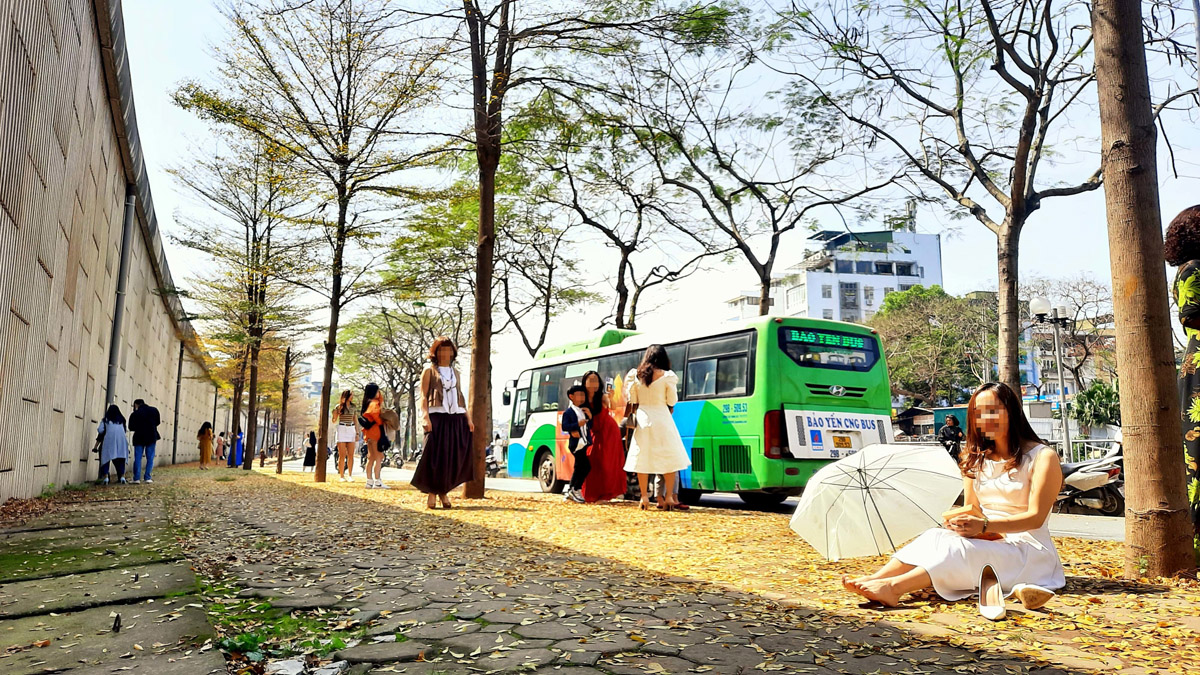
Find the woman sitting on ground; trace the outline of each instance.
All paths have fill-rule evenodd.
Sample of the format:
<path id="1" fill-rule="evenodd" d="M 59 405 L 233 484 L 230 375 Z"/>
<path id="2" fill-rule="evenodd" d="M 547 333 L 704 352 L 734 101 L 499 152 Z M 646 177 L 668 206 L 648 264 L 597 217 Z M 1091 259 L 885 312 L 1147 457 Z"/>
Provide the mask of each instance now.
<path id="1" fill-rule="evenodd" d="M 1011 388 L 1001 383 L 986 383 L 975 391 L 968 406 L 966 443 L 960 465 L 964 478 L 964 505 L 978 507 L 983 515 L 957 515 L 939 528 L 930 529 L 896 553 L 885 566 L 873 574 L 855 579 L 842 578 L 846 589 L 887 606 L 897 606 L 904 595 L 932 587 L 944 600 L 960 600 L 978 592 L 984 567 L 991 565 L 1004 595 L 1015 594 L 1029 610 L 1043 606 L 1065 582 L 1065 574 L 1049 532 L 1048 518 L 1063 481 L 1059 455 L 1036 436 L 1023 412 L 1020 400 Z"/>

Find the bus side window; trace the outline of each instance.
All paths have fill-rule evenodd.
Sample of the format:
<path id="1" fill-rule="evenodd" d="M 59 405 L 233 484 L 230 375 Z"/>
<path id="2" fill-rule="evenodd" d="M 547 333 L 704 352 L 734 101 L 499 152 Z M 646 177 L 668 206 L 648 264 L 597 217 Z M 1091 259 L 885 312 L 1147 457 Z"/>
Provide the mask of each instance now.
<path id="1" fill-rule="evenodd" d="M 703 361 L 692 361 L 687 364 L 687 388 L 686 393 L 687 397 L 712 396 L 717 392 L 717 359 L 708 359 Z"/>
<path id="2" fill-rule="evenodd" d="M 529 413 L 529 398 L 530 392 L 527 388 L 517 391 L 517 397 L 513 409 L 513 415 L 510 430 L 510 438 L 518 438 L 523 436 Z"/>

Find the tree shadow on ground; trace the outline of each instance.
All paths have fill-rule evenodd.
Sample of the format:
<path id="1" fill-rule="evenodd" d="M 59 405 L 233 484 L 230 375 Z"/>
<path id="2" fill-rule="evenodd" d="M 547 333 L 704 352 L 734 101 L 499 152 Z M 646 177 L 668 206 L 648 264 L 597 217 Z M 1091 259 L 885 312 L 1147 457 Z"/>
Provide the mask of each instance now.
<path id="1" fill-rule="evenodd" d="M 403 545 L 381 536 L 329 542 L 328 551 L 354 546 L 355 567 L 402 575 L 409 569 L 415 577 L 406 588 L 432 603 L 459 606 L 501 600 L 515 608 L 556 622 L 584 611 L 586 623 L 613 637 L 614 650 L 606 652 L 600 668 L 624 673 L 613 660 L 656 661 L 668 672 L 705 665 L 717 667 L 716 672 L 754 672 L 755 663 L 814 671 L 813 664 L 835 672 L 897 672 L 921 666 L 947 671 L 968 662 L 975 673 L 1046 672 L 1087 672 L 1107 664 L 1097 660 L 1090 668 L 1068 658 L 1061 668 L 1046 670 L 1044 658 L 992 652 L 981 661 L 977 649 L 878 621 L 892 612 L 852 614 L 792 602 L 782 603 L 748 592 L 736 591 L 706 580 L 667 575 L 610 557 L 598 556 L 424 510 L 423 496 L 414 494 L 413 504 L 395 505 L 340 491 L 310 492 L 313 488 L 259 476 L 234 483 L 200 482 L 203 492 L 174 503 L 174 508 L 193 508 L 214 518 L 212 531 L 196 530 L 190 555 L 210 557 L 199 567 L 210 574 L 222 571 L 237 582 L 243 571 L 259 565 L 280 571 L 329 568 L 348 555 L 319 552 L 307 558 L 300 550 L 336 533 L 321 529 L 315 520 L 345 517 L 360 532 L 391 526 L 404 533 Z M 264 528 L 287 522 L 292 534 L 273 529 L 270 534 L 292 539 L 290 547 L 261 551 L 239 545 L 240 535 L 220 528 L 220 516 L 239 510 L 241 491 L 253 494 L 257 504 L 270 506 L 270 513 L 256 513 Z M 721 644 L 723 649 L 712 654 L 700 644 L 671 656 L 653 640 L 633 640 L 629 636 L 645 636 L 661 623 L 663 630 L 681 630 L 705 636 L 706 644 Z M 462 507 L 457 501 L 454 509 L 515 512 L 536 510 L 488 505 Z M 581 646 L 600 649 L 604 639 L 592 637 Z M 305 498 L 319 494 L 322 505 L 314 510 Z M 548 587 L 554 593 L 527 590 L 530 584 Z M 978 626 L 957 637 L 992 624 L 978 618 Z M 251 524 L 245 515 L 238 515 L 237 524 Z M 570 527 L 568 510 L 561 526 Z"/>

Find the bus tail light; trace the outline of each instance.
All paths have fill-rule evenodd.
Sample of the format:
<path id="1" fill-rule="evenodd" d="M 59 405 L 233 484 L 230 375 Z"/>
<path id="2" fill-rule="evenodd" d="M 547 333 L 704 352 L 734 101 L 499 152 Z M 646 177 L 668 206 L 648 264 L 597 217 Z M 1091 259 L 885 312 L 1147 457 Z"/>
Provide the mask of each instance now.
<path id="1" fill-rule="evenodd" d="M 787 451 L 786 444 L 786 431 L 784 425 L 784 416 L 782 410 L 771 410 L 766 413 L 764 420 L 764 454 L 769 459 L 782 459 Z"/>

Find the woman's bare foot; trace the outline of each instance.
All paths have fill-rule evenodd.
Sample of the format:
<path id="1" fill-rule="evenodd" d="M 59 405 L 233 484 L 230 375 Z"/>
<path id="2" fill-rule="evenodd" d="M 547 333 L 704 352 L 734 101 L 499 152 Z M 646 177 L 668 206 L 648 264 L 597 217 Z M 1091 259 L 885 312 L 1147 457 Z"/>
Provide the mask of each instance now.
<path id="1" fill-rule="evenodd" d="M 889 580 L 869 580 L 861 582 L 853 581 L 851 583 L 856 592 L 870 600 L 874 601 L 889 607 L 897 607 L 900 602 L 900 594 Z"/>

